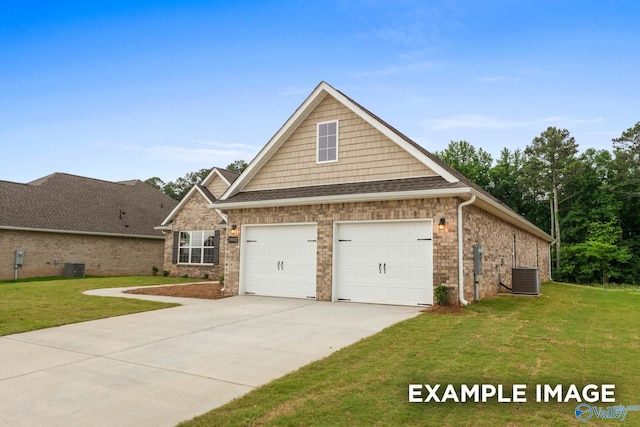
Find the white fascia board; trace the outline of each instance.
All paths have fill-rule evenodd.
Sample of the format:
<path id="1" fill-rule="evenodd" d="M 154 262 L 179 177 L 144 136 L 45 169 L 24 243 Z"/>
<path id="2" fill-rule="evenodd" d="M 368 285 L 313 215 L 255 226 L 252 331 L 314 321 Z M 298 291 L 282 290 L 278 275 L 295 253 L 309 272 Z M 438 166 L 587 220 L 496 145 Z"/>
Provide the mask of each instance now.
<path id="1" fill-rule="evenodd" d="M 471 189 L 472 194 L 476 195 L 478 199 L 498 212 L 497 216 L 498 216 L 510 223 L 517 226 L 522 229 L 527 231 L 536 236 L 550 242 L 554 240 L 545 232 L 511 209 L 499 203 L 475 189 Z"/>
<path id="2" fill-rule="evenodd" d="M 179 203 L 170 213 L 161 224 L 161 226 L 167 225 L 173 218 L 182 208 L 192 196 L 195 191 L 198 191 L 205 199 L 209 203 L 213 203 L 205 193 L 201 190 L 196 183 L 189 191 L 187 194 Z"/>
<path id="3" fill-rule="evenodd" d="M 325 90 L 332 96 L 342 103 L 381 133 L 394 142 L 414 157 L 439 175 L 449 183 L 459 182 L 459 179 L 446 170 L 401 137 L 395 132 L 363 110 L 359 106 L 355 104 L 342 94 L 329 85 L 326 85 Z"/>
<path id="4" fill-rule="evenodd" d="M 314 90 L 256 156 L 241 175 L 225 192 L 219 199 L 224 200 L 243 189 L 246 184 L 250 181 L 271 156 L 294 130 L 301 121 L 328 95 L 332 96 L 388 138 L 450 183 L 459 182 L 459 179 L 407 142 L 395 132 L 363 110 L 323 80 Z"/>
<path id="5" fill-rule="evenodd" d="M 136 238 L 145 239 L 160 240 L 164 240 L 164 236 L 151 236 L 147 235 L 125 234 L 117 233 L 99 232 L 79 231 L 69 230 L 47 229 L 23 227 L 4 226 L 0 226 L 0 230 L 23 231 L 35 232 L 56 233 L 64 234 L 83 235 L 100 236 L 115 237 Z"/>
<path id="6" fill-rule="evenodd" d="M 166 231 L 170 231 L 173 229 L 172 224 L 168 224 L 168 225 L 155 226 L 154 229 L 157 230 Z"/>
<path id="7" fill-rule="evenodd" d="M 215 208 L 215 210 L 225 222 L 228 222 L 228 218 L 226 214 L 221 211 L 221 209 L 217 208 Z M 211 206 L 211 202 L 208 206 L 210 208 Z"/>
<path id="8" fill-rule="evenodd" d="M 221 200 L 225 199 L 239 191 L 250 181 L 277 149 L 295 129 L 295 125 L 305 118 L 324 98 L 328 92 L 326 89 L 331 86 L 322 81 L 289 118 L 284 124 L 254 158 L 249 164 L 245 171 L 231 185 L 220 198 Z"/>
<path id="9" fill-rule="evenodd" d="M 206 186 L 212 181 L 214 176 L 216 175 L 222 179 L 224 183 L 228 186 L 227 187 L 231 185 L 229 181 L 225 178 L 218 168 L 214 167 L 207 177 L 201 182 L 201 185 Z"/>
<path id="10" fill-rule="evenodd" d="M 390 200 L 445 197 L 459 197 L 470 194 L 472 188 L 466 187 L 461 187 L 452 189 L 421 190 L 377 193 L 366 193 L 342 195 L 281 199 L 261 201 L 233 202 L 219 204 L 215 203 L 209 205 L 209 208 L 225 209 L 230 208 L 234 209 L 241 208 L 257 208 L 264 207 L 305 205 L 331 203 L 364 202 Z"/>
<path id="11" fill-rule="evenodd" d="M 166 225 L 172 220 L 175 215 L 183 206 L 191 196 L 197 187 L 197 185 L 194 185 L 189 191 L 186 196 L 182 199 L 163 221 L 160 226 Z"/>

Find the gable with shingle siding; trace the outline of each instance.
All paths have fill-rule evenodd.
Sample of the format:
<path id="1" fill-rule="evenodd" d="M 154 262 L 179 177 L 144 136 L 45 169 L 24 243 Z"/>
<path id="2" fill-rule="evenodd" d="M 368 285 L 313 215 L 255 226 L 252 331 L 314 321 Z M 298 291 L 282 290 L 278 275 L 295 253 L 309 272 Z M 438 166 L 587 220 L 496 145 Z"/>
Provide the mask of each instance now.
<path id="1" fill-rule="evenodd" d="M 383 135 L 348 108 L 328 94 L 306 118 L 245 187 L 243 191 L 248 191 L 305 186 L 428 176 L 436 176 L 434 172 L 413 156 Z M 339 120 L 338 162 L 332 163 L 316 164 L 316 123 Z"/>
<path id="2" fill-rule="evenodd" d="M 227 190 L 228 186 L 226 182 L 221 178 L 219 176 L 215 175 L 205 187 L 211 192 L 213 196 L 217 199 Z"/>

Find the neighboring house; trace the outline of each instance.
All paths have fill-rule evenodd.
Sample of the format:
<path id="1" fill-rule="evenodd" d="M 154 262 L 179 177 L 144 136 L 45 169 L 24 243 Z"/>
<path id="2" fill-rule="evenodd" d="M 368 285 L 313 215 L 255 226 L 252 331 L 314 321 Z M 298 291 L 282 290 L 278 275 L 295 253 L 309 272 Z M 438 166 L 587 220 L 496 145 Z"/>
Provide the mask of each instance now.
<path id="1" fill-rule="evenodd" d="M 209 175 L 205 178 L 201 184 L 194 185 L 188 193 L 156 229 L 162 230 L 165 234 L 164 269 L 169 272 L 172 276 L 207 277 L 215 279 L 224 274 L 224 258 L 226 246 L 226 216 L 216 209 L 208 209 L 209 205 L 217 200 L 239 176 L 237 173 L 219 168 L 213 168 Z"/>
<path id="2" fill-rule="evenodd" d="M 500 281 L 510 285 L 512 265 L 538 267 L 541 280 L 549 280 L 549 252 L 550 236 L 507 207 L 426 150 L 327 83 L 322 82 L 270 140 L 242 174 L 210 207 L 225 214 L 235 232 L 226 249 L 225 285 L 229 294 L 252 294 L 327 300 L 409 305 L 432 305 L 434 287 L 445 284 L 464 303 L 474 299 L 473 245 L 483 246 L 483 274 L 478 277 L 480 298 L 497 294 Z"/>
<path id="3" fill-rule="evenodd" d="M 139 180 L 120 182 L 111 182 L 61 173 L 55 173 L 26 184 L 0 181 L 0 280 L 13 279 L 17 273 L 19 278 L 63 275 L 64 263 L 76 262 L 85 264 L 85 275 L 151 275 L 153 266 L 161 267 L 163 259 L 163 234 L 153 228 L 176 206 L 177 202 L 154 188 Z M 24 264 L 16 270 L 15 265 L 17 249 L 24 251 Z"/>

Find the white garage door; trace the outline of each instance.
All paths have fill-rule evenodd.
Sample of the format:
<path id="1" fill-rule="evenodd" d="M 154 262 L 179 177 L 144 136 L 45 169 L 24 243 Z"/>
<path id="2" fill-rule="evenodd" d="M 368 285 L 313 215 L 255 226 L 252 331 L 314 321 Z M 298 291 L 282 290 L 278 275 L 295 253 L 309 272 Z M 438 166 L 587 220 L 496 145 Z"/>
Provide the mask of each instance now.
<path id="1" fill-rule="evenodd" d="M 316 245 L 317 233 L 315 224 L 306 225 L 246 226 L 242 234 L 242 264 L 244 292 L 249 294 L 301 298 L 315 298 L 316 292 Z"/>
<path id="2" fill-rule="evenodd" d="M 432 223 L 429 219 L 418 221 L 390 221 L 339 223 L 336 227 L 336 252 L 334 260 L 337 299 L 358 302 L 410 305 L 431 305 L 433 301 L 433 266 Z"/>

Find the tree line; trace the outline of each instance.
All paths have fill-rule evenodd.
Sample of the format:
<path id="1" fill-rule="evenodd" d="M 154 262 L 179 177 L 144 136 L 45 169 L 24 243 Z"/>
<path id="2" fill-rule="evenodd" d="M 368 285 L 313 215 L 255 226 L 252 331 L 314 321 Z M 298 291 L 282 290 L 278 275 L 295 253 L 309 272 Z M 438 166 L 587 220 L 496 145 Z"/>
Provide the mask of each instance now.
<path id="1" fill-rule="evenodd" d="M 523 151 L 504 148 L 496 160 L 481 148 L 477 149 L 467 141 L 451 141 L 447 148 L 434 154 L 485 189 L 508 206 L 551 235 L 555 241 L 552 250 L 554 280 L 584 283 L 604 283 L 613 282 L 637 284 L 640 271 L 640 138 L 640 121 L 613 140 L 612 150 L 597 150 L 590 148 L 579 154 L 578 144 L 568 130 L 549 127 L 532 141 Z"/>
<path id="2" fill-rule="evenodd" d="M 205 168 L 194 172 L 189 172 L 183 177 L 179 177 L 174 181 L 164 182 L 161 178 L 157 177 L 148 178 L 144 182 L 161 191 L 176 200 L 182 200 L 193 186 L 202 182 L 211 172 L 213 168 Z M 237 160 L 227 165 L 226 169 L 233 172 L 242 173 L 248 165 L 246 161 L 242 160 Z"/>

